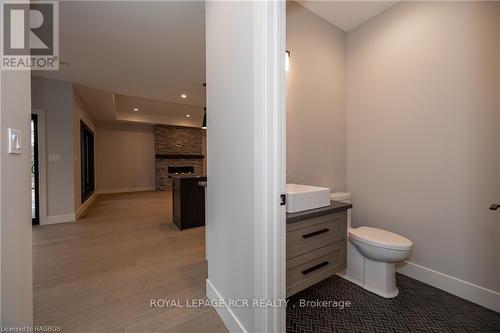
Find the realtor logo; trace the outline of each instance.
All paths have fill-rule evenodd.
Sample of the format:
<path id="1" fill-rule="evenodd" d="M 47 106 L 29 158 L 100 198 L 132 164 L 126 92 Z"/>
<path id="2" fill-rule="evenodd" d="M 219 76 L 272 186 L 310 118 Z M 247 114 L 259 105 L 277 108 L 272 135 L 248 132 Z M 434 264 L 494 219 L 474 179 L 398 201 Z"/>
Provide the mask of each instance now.
<path id="1" fill-rule="evenodd" d="M 59 66 L 58 56 L 59 50 L 59 10 L 57 2 L 47 1 L 26 2 L 14 1 L 2 1 L 1 11 L 2 23 L 1 45 L 2 49 L 1 56 L 1 69 L 22 70 L 30 69 L 35 70 L 57 70 Z"/>

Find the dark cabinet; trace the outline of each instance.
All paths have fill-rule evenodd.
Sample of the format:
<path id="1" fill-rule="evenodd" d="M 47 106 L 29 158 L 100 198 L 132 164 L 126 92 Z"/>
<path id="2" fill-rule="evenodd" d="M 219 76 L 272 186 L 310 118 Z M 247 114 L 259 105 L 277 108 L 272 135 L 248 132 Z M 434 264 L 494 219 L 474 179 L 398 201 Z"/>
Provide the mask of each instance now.
<path id="1" fill-rule="evenodd" d="M 193 176 L 171 176 L 173 182 L 172 193 L 173 215 L 173 223 L 181 230 L 205 225 L 205 188 L 197 184 L 201 181 L 206 181 L 207 177 Z"/>

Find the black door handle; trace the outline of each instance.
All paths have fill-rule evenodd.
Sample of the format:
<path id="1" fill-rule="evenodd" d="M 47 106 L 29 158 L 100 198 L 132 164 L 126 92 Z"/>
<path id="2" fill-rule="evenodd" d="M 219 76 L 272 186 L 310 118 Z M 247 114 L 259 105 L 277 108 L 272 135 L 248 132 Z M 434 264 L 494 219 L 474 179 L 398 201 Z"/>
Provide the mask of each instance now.
<path id="1" fill-rule="evenodd" d="M 500 208 L 500 204 L 493 204 L 488 208 L 491 210 L 498 210 L 496 209 Z"/>

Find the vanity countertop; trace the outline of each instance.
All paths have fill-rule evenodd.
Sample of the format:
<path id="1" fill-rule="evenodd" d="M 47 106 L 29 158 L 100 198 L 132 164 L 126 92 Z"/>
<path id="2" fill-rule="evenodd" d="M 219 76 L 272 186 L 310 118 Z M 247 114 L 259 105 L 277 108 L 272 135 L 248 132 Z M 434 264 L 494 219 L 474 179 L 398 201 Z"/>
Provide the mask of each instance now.
<path id="1" fill-rule="evenodd" d="M 330 214 L 339 212 L 346 211 L 351 208 L 352 208 L 352 204 L 348 203 L 341 202 L 335 201 L 331 201 L 330 206 L 313 209 L 294 213 L 286 213 L 286 222 L 287 224 L 296 222 L 312 218 Z"/>

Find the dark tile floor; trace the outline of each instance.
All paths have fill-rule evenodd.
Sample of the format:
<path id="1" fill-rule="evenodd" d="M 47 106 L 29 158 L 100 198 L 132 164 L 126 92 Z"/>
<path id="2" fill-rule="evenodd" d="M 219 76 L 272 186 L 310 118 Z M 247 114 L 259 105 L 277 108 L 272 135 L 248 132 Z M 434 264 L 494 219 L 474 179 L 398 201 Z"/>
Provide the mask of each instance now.
<path id="1" fill-rule="evenodd" d="M 287 332 L 475 332 L 500 332 L 500 314 L 403 275 L 397 273 L 397 282 L 400 292 L 396 298 L 390 299 L 384 299 L 365 290 L 336 276 L 327 279 L 318 284 L 299 293 L 290 298 L 287 308 Z M 343 310 L 337 303 L 326 307 L 301 306 L 301 302 L 317 300 L 342 301 L 348 301 L 352 304 L 348 308 L 345 302 Z"/>

